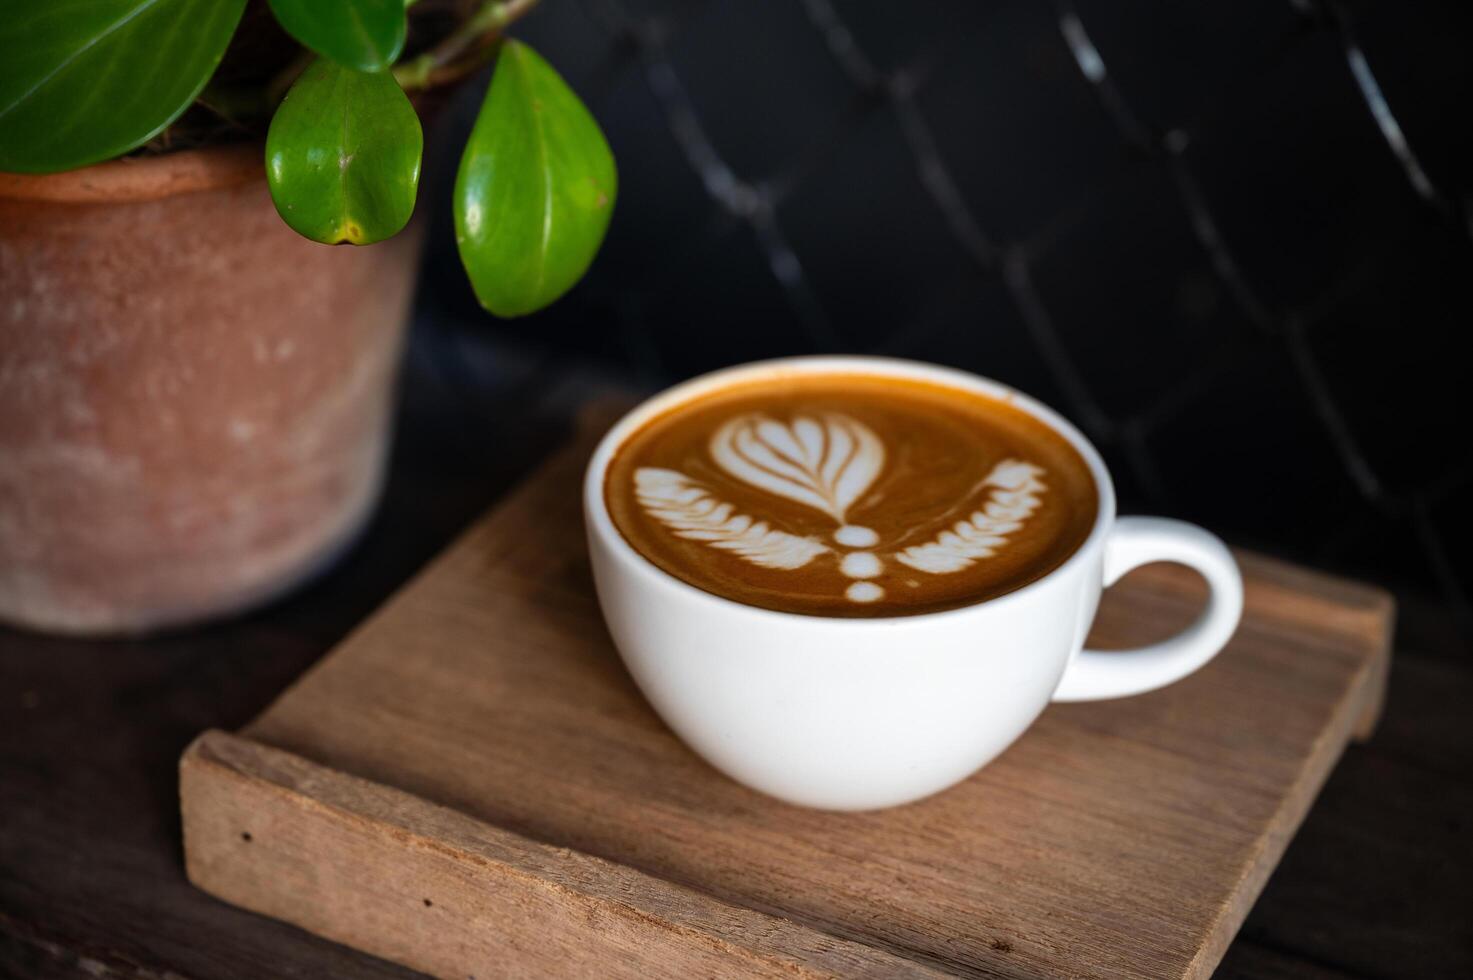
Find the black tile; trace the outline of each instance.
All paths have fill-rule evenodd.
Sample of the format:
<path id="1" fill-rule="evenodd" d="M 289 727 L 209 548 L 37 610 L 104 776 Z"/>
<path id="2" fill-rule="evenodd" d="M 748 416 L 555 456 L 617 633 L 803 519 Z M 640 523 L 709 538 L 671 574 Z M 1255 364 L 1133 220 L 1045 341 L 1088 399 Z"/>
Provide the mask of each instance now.
<path id="1" fill-rule="evenodd" d="M 769 177 L 786 169 L 840 118 L 858 94 L 829 57 L 822 39 L 797 4 L 788 0 L 755 0 L 746 4 L 733 0 L 716 0 L 701 10 L 674 38 L 665 54 L 685 88 L 715 150 L 740 179 L 753 180 Z"/>
<path id="2" fill-rule="evenodd" d="M 750 227 L 738 224 L 722 235 L 711 237 L 671 264 L 640 293 L 639 301 L 647 326 L 644 339 L 657 351 L 666 379 L 674 380 L 748 360 L 816 352 L 820 346 L 785 297 Z"/>
<path id="3" fill-rule="evenodd" d="M 1073 411 L 1002 282 L 996 278 L 972 281 L 943 307 L 899 330 L 877 353 L 949 365 L 1000 381 L 1050 405 L 1068 417 Z"/>
<path id="4" fill-rule="evenodd" d="M 1309 302 L 1378 250 L 1387 224 L 1399 224 L 1409 210 L 1421 208 L 1355 88 L 1336 38 L 1322 32 L 1295 46 L 1293 55 L 1273 70 L 1244 78 L 1229 106 L 1190 130 L 1185 159 L 1198 180 L 1228 246 L 1235 252 L 1247 278 L 1271 308 L 1282 309 Z"/>
<path id="5" fill-rule="evenodd" d="M 1429 219 L 1424 227 L 1401 239 L 1387 242 L 1384 252 L 1333 308 L 1309 325 L 1306 335 L 1310 356 L 1325 378 L 1327 389 L 1369 465 L 1390 493 L 1403 493 L 1425 487 L 1469 463 L 1466 451 L 1468 420 L 1473 417 L 1473 392 L 1465 350 L 1468 325 L 1473 322 L 1473 249 L 1453 231 Z"/>
<path id="6" fill-rule="evenodd" d="M 1011 4 L 990 11 L 994 15 L 984 29 L 969 30 L 964 27 L 948 35 L 945 59 L 927 76 L 917 100 L 934 133 L 942 156 L 984 231 L 996 241 L 1026 239 L 1120 170 L 1127 158 L 1126 146 L 1081 75 L 1057 28 L 1051 4 Z"/>
<path id="7" fill-rule="evenodd" d="M 1283 56 L 1285 44 L 1304 23 L 1286 0 L 1241 0 L 1235 3 L 1181 3 L 1170 0 L 1074 0 L 1074 12 L 1101 59 L 1104 69 L 1134 116 L 1157 132 L 1189 125 L 1233 93 L 1244 80 L 1265 70 Z"/>
<path id="8" fill-rule="evenodd" d="M 1420 3 L 1380 3 L 1369 6 L 1352 21 L 1354 35 L 1394 118 L 1425 172 L 1439 186 L 1460 196 L 1473 189 L 1473 127 L 1457 124 L 1473 101 L 1473 60 L 1468 53 L 1469 38 L 1473 36 L 1473 5 L 1462 3 L 1439 3 L 1434 16 Z"/>
<path id="9" fill-rule="evenodd" d="M 959 34 L 974 35 L 989 22 L 997 5 L 985 3 L 958 3 L 953 0 L 912 0 L 906 4 L 877 3 L 872 0 L 816 0 L 819 5 L 827 3 L 869 63 L 879 72 L 913 68 L 939 59 L 946 54 L 952 38 Z"/>
<path id="10" fill-rule="evenodd" d="M 668 119 L 650 89 L 644 72 L 637 67 L 619 79 L 601 98 L 599 114 L 619 169 L 619 194 L 605 246 L 594 271 L 614 290 L 625 284 L 642 285 L 644 280 L 664 276 L 672 256 L 682 251 L 709 223 L 717 206 L 671 133 Z"/>
<path id="11" fill-rule="evenodd" d="M 1146 443 L 1177 514 L 1207 526 L 1232 539 L 1249 543 L 1272 543 L 1276 549 L 1302 554 L 1312 553 L 1327 529 L 1360 519 L 1366 509 L 1303 391 L 1303 387 L 1286 354 L 1275 344 L 1266 344 L 1223 371 L 1212 383 L 1188 400 L 1149 433 Z"/>
<path id="12" fill-rule="evenodd" d="M 1203 371 L 1249 330 L 1244 315 L 1213 272 L 1163 164 L 1141 161 L 1130 174 L 1107 185 L 1078 217 L 1063 227 L 1032 266 L 1033 282 L 1065 349 L 1105 414 L 1117 419 L 1150 410 L 1186 376 Z"/>
<path id="13" fill-rule="evenodd" d="M 596 8 L 602 5 L 606 11 L 613 11 L 625 21 L 638 25 L 663 24 L 668 26 L 677 25 L 698 15 L 715 0 L 581 0 L 584 5 Z"/>
<path id="14" fill-rule="evenodd" d="M 778 210 L 777 220 L 787 236 L 839 338 L 849 347 L 862 349 L 878 344 L 920 313 L 934 295 L 976 266 L 948 229 L 939 209 L 920 183 L 916 163 L 892 111 L 876 112 L 843 143 L 823 168 L 792 189 Z"/>
<path id="15" fill-rule="evenodd" d="M 587 5 L 580 3 L 542 4 L 512 29 L 516 38 L 532 46 L 555 68 L 597 115 L 598 84 L 610 66 L 628 58 L 628 52 L 621 50 L 615 38 L 592 15 Z"/>

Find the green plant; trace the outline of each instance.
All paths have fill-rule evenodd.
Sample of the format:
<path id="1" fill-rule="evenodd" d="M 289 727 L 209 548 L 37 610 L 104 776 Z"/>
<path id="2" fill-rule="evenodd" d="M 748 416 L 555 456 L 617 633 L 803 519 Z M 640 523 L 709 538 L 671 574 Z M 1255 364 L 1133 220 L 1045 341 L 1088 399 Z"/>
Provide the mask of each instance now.
<path id="1" fill-rule="evenodd" d="M 282 64 L 241 82 L 217 70 L 238 39 L 247 0 L 10 0 L 0 21 L 0 170 L 33 174 L 67 170 L 123 155 L 164 137 L 191 106 L 202 106 L 235 127 L 268 120 L 265 172 L 277 211 L 291 228 L 315 242 L 366 245 L 394 235 L 408 223 L 415 206 L 423 145 L 420 120 L 408 96 L 460 78 L 496 58 L 492 80 L 461 160 L 453 197 L 459 253 L 481 304 L 500 317 L 528 314 L 556 300 L 582 277 L 602 241 L 616 197 L 617 175 L 610 149 L 592 116 L 558 74 L 528 46 L 502 36 L 538 0 L 441 0 L 436 13 L 453 16 L 432 43 L 405 57 L 413 0 L 269 0 L 270 15 L 300 48 Z"/>

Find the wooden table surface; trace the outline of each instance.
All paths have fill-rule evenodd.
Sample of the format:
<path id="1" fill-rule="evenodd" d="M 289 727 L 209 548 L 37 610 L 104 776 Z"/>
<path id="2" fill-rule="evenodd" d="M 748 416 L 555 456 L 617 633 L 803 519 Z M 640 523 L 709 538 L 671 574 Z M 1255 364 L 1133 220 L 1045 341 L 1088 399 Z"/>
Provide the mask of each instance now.
<path id="1" fill-rule="evenodd" d="M 468 392 L 442 366 L 432 371 L 418 346 L 409 367 L 399 443 L 385 503 L 360 544 L 338 568 L 303 593 L 244 619 L 160 639 L 93 643 L 0 631 L 0 976 L 140 978 L 407 977 L 411 972 L 218 902 L 192 888 L 184 878 L 179 836 L 177 761 L 186 744 L 205 728 L 238 729 L 566 435 L 572 412 L 600 380 L 517 351 L 497 349 L 493 381 Z M 1403 620 L 1385 716 L 1376 737 L 1347 751 L 1220 968 L 1224 977 L 1449 977 L 1473 975 L 1473 732 L 1473 666 L 1434 605 L 1402 596 Z"/>

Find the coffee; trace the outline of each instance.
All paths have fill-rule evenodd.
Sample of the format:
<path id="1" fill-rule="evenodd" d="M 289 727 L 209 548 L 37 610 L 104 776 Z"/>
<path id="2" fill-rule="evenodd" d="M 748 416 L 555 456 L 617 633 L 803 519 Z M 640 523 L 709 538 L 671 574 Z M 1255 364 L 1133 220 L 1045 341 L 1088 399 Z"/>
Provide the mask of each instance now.
<path id="1" fill-rule="evenodd" d="M 658 567 L 697 588 L 745 604 L 792 613 L 844 617 L 911 615 L 960 607 L 1005 594 L 1048 574 L 1078 549 L 1094 525 L 1099 497 L 1090 469 L 1077 450 L 1058 432 L 1008 401 L 931 382 L 879 375 L 796 373 L 737 383 L 694 398 L 647 422 L 620 445 L 608 470 L 603 493 L 615 526 L 632 547 Z"/>

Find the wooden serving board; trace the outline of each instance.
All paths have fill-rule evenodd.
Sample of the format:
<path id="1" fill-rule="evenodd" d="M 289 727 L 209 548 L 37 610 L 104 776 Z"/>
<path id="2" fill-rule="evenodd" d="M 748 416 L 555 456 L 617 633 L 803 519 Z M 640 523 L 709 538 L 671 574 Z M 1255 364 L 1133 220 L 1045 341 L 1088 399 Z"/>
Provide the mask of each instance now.
<path id="1" fill-rule="evenodd" d="M 180 760 L 184 842 L 190 880 L 217 897 L 427 972 L 457 979 L 538 975 L 607 977 L 786 976 L 1175 977 L 1211 973 L 1349 739 L 1367 736 L 1381 708 L 1393 605 L 1384 593 L 1245 553 L 1246 617 L 1236 639 L 1207 669 L 1161 692 L 1113 702 L 1052 706 L 1014 747 L 964 784 L 915 805 L 869 814 L 836 814 L 793 808 L 745 789 L 708 768 L 664 727 L 635 689 L 607 638 L 592 591 L 578 502 L 584 449 L 562 454 L 483 519 L 241 733 L 205 732 Z M 1189 620 L 1204 597 L 1200 581 L 1179 567 L 1143 568 L 1106 594 L 1092 644 L 1130 646 L 1167 635 Z"/>

